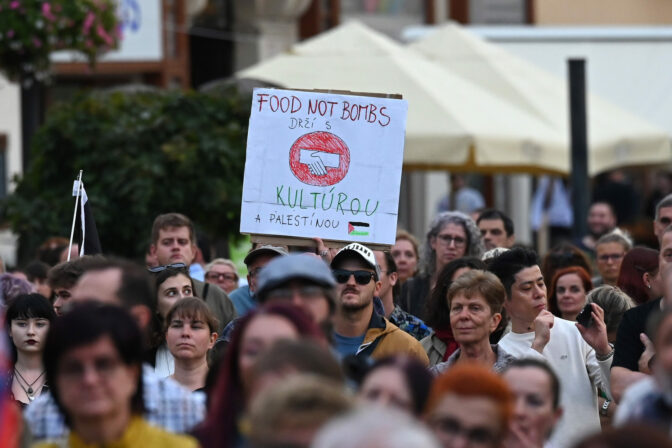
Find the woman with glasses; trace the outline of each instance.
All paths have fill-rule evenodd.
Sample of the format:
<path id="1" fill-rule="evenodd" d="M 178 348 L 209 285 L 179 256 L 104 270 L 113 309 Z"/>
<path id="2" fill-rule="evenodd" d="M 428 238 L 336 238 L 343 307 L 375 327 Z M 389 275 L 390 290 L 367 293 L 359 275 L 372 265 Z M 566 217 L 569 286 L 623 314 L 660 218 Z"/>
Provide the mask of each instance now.
<path id="1" fill-rule="evenodd" d="M 15 359 L 14 368 L 11 374 L 11 395 L 23 409 L 48 388 L 42 357 L 49 327 L 56 317 L 54 310 L 50 302 L 39 294 L 25 294 L 17 297 L 8 308 L 6 314 L 6 320 L 7 330 L 14 349 Z"/>
<path id="2" fill-rule="evenodd" d="M 484 250 L 480 232 L 475 222 L 463 212 L 441 212 L 433 222 L 427 235 L 421 256 L 419 267 L 419 274 L 408 280 L 403 286 L 399 305 L 406 311 L 427 321 L 425 313 L 425 304 L 432 290 L 436 284 L 439 275 L 444 266 L 454 260 L 465 256 L 482 257 Z"/>
<path id="3" fill-rule="evenodd" d="M 209 368 L 207 357 L 209 351 L 217 338 L 217 330 L 218 323 L 205 303 L 199 298 L 190 297 L 179 301 L 171 308 L 166 317 L 165 334 L 167 347 L 174 359 L 174 373 L 170 377 L 192 391 L 202 391 L 205 385 L 207 375 Z"/>
<path id="4" fill-rule="evenodd" d="M 124 310 L 119 307 L 94 303 L 85 303 L 77 306 L 53 322 L 45 345 L 44 360 L 47 380 L 51 387 L 50 391 L 57 406 L 64 415 L 71 430 L 66 440 L 43 443 L 37 447 L 134 446 L 196 447 L 197 443 L 190 437 L 172 434 L 152 426 L 142 418 L 144 407 L 141 373 L 143 358 L 143 346 L 141 333 L 132 317 Z"/>
<path id="5" fill-rule="evenodd" d="M 157 314 L 156 318 L 158 322 L 157 328 L 163 328 L 169 311 L 178 301 L 188 297 L 194 297 L 194 286 L 192 281 L 187 272 L 186 266 L 177 268 L 174 264 L 172 267 L 162 266 L 158 268 L 154 268 L 155 275 L 155 282 L 157 294 Z M 166 377 L 172 375 L 175 369 L 174 358 L 166 346 L 164 333 L 159 331 L 159 335 L 155 339 L 156 354 L 155 361 L 155 372 L 161 377 Z"/>
<path id="6" fill-rule="evenodd" d="M 614 231 L 599 238 L 595 245 L 596 259 L 596 263 L 600 276 L 593 279 L 593 286 L 599 286 L 605 284 L 615 286 L 619 277 L 620 269 L 623 259 L 632 246 L 631 242 L 622 233 Z"/>
<path id="7" fill-rule="evenodd" d="M 207 283 L 214 284 L 218 286 L 228 294 L 238 288 L 238 283 L 239 279 L 236 266 L 231 260 L 218 257 L 205 266 L 205 279 Z"/>

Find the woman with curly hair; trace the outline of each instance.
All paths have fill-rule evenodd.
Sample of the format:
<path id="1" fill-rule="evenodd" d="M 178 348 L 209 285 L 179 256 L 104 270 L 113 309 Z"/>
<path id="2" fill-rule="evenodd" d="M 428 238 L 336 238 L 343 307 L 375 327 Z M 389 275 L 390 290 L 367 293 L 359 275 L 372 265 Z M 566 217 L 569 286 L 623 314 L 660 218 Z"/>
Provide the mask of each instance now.
<path id="1" fill-rule="evenodd" d="M 426 321 L 427 317 L 424 312 L 425 303 L 431 291 L 437 283 L 439 274 L 446 264 L 456 259 L 467 256 L 481 258 L 484 250 L 479 229 L 473 219 L 461 212 L 454 211 L 440 213 L 432 223 L 422 249 L 419 274 L 407 281 L 403 286 L 400 302 L 400 306 L 406 311 Z"/>

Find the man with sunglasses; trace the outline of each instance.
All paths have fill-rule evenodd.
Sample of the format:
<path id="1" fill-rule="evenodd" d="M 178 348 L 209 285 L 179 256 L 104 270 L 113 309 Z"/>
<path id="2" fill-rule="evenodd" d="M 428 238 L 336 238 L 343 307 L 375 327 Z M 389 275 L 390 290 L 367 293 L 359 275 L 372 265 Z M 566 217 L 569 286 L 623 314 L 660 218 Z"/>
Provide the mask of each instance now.
<path id="1" fill-rule="evenodd" d="M 332 260 L 331 267 L 336 283 L 336 311 L 333 321 L 334 330 L 333 335 L 334 348 L 343 358 L 353 355 L 359 358 L 369 357 L 377 359 L 392 355 L 409 355 L 417 358 L 427 365 L 428 357 L 419 342 L 374 311 L 373 298 L 379 294 L 382 286 L 375 257 L 373 251 L 367 247 L 358 243 L 352 243 L 341 249 Z"/>

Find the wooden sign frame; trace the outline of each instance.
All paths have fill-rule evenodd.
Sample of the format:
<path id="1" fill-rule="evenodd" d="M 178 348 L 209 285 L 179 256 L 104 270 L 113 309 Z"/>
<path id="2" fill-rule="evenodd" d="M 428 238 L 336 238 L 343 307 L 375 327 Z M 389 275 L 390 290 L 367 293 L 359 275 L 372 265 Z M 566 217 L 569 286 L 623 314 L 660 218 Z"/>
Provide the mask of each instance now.
<path id="1" fill-rule="evenodd" d="M 315 245 L 315 241 L 310 237 L 300 237 L 262 234 L 249 234 L 252 242 L 263 245 L 286 246 L 311 246 Z M 345 90 L 319 89 L 281 88 L 274 88 L 274 90 L 311 92 L 344 95 L 373 97 L 380 98 L 403 99 L 402 94 L 393 94 L 356 92 Z M 350 243 L 342 240 L 331 240 L 323 239 L 324 245 L 329 248 L 341 248 Z M 373 250 L 386 251 L 390 250 L 393 245 L 389 245 L 370 243 L 359 243 Z"/>

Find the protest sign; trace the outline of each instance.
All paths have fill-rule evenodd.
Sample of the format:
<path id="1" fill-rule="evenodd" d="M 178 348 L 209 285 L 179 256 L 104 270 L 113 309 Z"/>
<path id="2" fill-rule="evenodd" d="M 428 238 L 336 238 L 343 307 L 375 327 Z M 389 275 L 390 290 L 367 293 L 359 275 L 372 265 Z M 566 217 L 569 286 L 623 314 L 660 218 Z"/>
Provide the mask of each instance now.
<path id="1" fill-rule="evenodd" d="M 406 100 L 368 96 L 258 88 L 253 91 L 251 118 L 249 124 L 241 217 L 241 233 L 309 238 L 318 237 L 329 240 L 390 245 L 395 242 L 407 109 Z"/>

